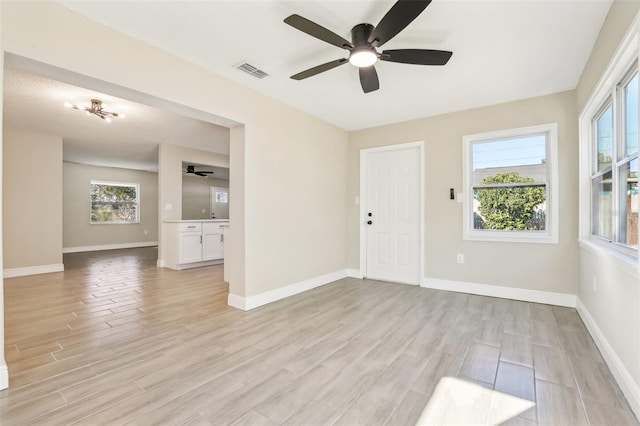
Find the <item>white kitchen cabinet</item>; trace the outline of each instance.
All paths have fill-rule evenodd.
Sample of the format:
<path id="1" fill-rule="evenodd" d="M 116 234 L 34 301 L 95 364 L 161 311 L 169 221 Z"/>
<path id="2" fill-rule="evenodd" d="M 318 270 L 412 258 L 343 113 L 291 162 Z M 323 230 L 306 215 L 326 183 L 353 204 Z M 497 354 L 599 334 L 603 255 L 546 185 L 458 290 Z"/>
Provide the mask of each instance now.
<path id="1" fill-rule="evenodd" d="M 203 260 L 203 245 L 202 241 L 203 237 L 201 232 L 196 233 L 194 232 L 182 232 L 179 236 L 179 263 L 186 263 L 199 262 Z"/>
<path id="2" fill-rule="evenodd" d="M 223 246 L 224 248 L 222 229 L 220 223 L 203 223 L 202 238 L 202 259 L 204 261 L 224 258 L 224 253 Z"/>
<path id="3" fill-rule="evenodd" d="M 212 221 L 168 221 L 163 224 L 164 230 L 164 237 L 167 242 L 163 260 L 161 266 L 179 270 L 189 268 L 212 265 L 223 263 L 224 255 L 224 239 L 221 226 L 229 221 L 210 220 Z"/>

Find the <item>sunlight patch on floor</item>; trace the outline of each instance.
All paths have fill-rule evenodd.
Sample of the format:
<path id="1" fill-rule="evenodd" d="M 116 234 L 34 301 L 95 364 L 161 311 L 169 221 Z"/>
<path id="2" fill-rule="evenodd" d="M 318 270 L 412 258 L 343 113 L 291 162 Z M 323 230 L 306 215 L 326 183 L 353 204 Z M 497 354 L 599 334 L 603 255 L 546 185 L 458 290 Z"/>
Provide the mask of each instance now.
<path id="1" fill-rule="evenodd" d="M 481 385 L 451 377 L 443 377 L 438 383 L 416 425 L 424 426 L 431 425 L 498 425 L 518 415 L 535 406 L 534 402 L 519 398 L 486 388 Z"/>

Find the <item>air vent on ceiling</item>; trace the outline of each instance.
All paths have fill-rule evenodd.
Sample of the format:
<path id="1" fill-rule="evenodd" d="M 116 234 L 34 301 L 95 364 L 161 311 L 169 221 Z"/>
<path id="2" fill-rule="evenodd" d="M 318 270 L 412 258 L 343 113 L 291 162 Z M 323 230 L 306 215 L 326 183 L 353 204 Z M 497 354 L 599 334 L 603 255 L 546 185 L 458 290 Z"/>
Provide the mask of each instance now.
<path id="1" fill-rule="evenodd" d="M 237 70 L 238 69 L 257 78 L 261 79 L 268 76 L 269 75 L 265 72 L 250 64 L 246 62 L 243 62 L 236 66 Z"/>

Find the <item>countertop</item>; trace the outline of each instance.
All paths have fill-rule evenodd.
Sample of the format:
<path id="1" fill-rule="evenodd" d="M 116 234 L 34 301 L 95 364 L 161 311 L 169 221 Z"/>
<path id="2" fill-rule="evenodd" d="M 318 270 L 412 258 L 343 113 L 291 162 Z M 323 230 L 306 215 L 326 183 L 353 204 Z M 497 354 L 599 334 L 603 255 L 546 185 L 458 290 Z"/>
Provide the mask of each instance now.
<path id="1" fill-rule="evenodd" d="M 162 222 L 167 223 L 212 223 L 229 222 L 229 219 L 197 219 L 195 220 L 165 220 Z"/>

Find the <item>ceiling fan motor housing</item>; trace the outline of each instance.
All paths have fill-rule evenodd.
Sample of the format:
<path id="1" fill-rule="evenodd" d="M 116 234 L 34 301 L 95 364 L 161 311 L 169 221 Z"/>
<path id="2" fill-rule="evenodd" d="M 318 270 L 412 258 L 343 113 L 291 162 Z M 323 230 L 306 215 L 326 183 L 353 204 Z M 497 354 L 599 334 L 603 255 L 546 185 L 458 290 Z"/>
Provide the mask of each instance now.
<path id="1" fill-rule="evenodd" d="M 374 29 L 373 25 L 365 23 L 360 24 L 352 28 L 352 41 L 355 48 L 362 47 L 366 47 L 370 46 L 369 42 L 368 40 Z"/>

